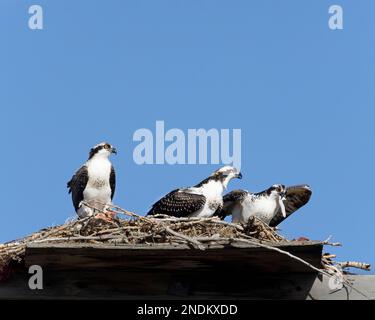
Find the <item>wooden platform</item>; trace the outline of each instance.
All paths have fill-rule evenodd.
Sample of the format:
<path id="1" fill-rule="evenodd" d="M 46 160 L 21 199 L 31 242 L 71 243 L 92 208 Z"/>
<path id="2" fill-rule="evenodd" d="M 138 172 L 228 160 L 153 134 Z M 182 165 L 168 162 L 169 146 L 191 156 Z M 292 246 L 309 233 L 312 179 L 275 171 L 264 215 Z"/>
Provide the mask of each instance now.
<path id="1" fill-rule="evenodd" d="M 357 291 L 343 289 L 335 292 L 328 287 L 328 279 L 321 279 L 316 272 L 299 262 L 281 253 L 251 245 L 240 243 L 233 243 L 229 246 L 207 246 L 205 250 L 192 249 L 185 245 L 174 246 L 170 245 L 126 245 L 116 246 L 112 245 L 64 244 L 37 243 L 27 246 L 24 270 L 18 270 L 11 279 L 4 283 L 0 283 L 0 298 L 57 299 L 229 299 L 364 299 Z M 323 246 L 321 242 L 308 242 L 290 242 L 278 244 L 277 247 L 301 258 L 319 268 Z M 28 288 L 28 268 L 32 265 L 41 265 L 44 273 L 44 289 L 35 291 Z M 375 299 L 375 276 L 352 276 L 354 286 L 358 286 L 370 297 Z"/>
<path id="2" fill-rule="evenodd" d="M 278 272 L 312 272 L 312 270 L 301 263 L 297 263 L 289 257 L 280 253 L 252 245 L 235 242 L 228 246 L 207 246 L 205 250 L 192 249 L 186 245 L 135 245 L 126 245 L 116 246 L 112 245 L 58 244 L 30 244 L 27 248 L 25 261 L 27 266 L 37 264 L 46 268 L 68 270 L 108 268 L 112 270 L 159 271 L 186 271 L 191 270 L 196 271 L 225 272 L 240 268 L 253 272 L 273 273 Z M 292 243 L 277 244 L 276 247 L 287 251 L 300 257 L 316 267 L 320 267 L 322 244 L 318 242 L 299 242 Z"/>

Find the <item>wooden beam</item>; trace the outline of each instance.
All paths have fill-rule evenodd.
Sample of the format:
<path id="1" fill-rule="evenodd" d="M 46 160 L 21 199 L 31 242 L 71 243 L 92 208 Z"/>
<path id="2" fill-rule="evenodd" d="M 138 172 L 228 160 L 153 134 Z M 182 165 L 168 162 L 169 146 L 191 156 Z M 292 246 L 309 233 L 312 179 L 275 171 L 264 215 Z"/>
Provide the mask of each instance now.
<path id="1" fill-rule="evenodd" d="M 109 245 L 77 244 L 56 244 L 42 243 L 28 245 L 25 258 L 26 266 L 38 264 L 45 268 L 62 270 L 81 269 L 95 269 L 100 268 L 113 269 L 128 269 L 141 271 L 150 270 L 213 270 L 232 270 L 240 266 L 250 272 L 265 272 L 269 273 L 282 272 L 315 272 L 300 262 L 294 260 L 287 256 L 280 253 L 256 246 L 240 244 L 236 247 L 231 246 L 209 247 L 204 251 L 192 249 L 185 245 L 174 246 L 170 245 L 123 245 L 119 246 Z M 277 244 L 278 248 L 289 252 L 305 260 L 316 267 L 320 267 L 322 245 L 319 241 L 306 244 L 289 243 Z"/>

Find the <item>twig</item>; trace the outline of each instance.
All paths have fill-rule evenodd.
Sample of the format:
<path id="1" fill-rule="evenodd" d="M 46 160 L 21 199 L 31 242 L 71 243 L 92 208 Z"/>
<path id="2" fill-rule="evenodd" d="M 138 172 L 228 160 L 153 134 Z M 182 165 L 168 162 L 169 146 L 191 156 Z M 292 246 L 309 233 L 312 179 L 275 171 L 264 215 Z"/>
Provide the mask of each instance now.
<path id="1" fill-rule="evenodd" d="M 198 241 L 193 238 L 187 236 L 172 230 L 172 229 L 167 226 L 166 228 L 165 226 L 165 230 L 169 233 L 177 237 L 185 240 L 190 243 L 195 247 L 201 250 L 205 250 L 205 247 Z"/>
<path id="2" fill-rule="evenodd" d="M 370 271 L 371 269 L 371 264 L 360 262 L 351 261 L 348 261 L 344 262 L 337 262 L 337 265 L 344 269 L 345 268 L 355 268 L 363 270 Z"/>

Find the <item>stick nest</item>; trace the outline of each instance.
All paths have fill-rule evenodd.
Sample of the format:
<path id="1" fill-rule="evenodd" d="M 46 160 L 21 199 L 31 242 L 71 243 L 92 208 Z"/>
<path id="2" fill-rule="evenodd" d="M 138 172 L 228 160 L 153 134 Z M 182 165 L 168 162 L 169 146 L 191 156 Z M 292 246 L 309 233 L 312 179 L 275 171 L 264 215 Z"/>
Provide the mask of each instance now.
<path id="1" fill-rule="evenodd" d="M 31 243 L 67 243 L 110 244 L 114 245 L 141 244 L 145 245 L 166 244 L 174 245 L 185 244 L 192 248 L 203 250 L 214 245 L 232 245 L 240 243 L 255 244 L 270 249 L 282 251 L 272 246 L 277 243 L 289 241 L 277 233 L 275 229 L 270 227 L 257 218 L 253 217 L 245 224 L 239 225 L 226 222 L 215 217 L 211 218 L 178 218 L 160 215 L 149 217 L 144 217 L 114 206 L 112 210 L 118 217 L 112 220 L 102 219 L 97 216 L 71 221 L 59 226 L 43 229 L 24 238 L 4 244 L 0 244 L 0 281 L 8 277 L 11 263 L 22 264 L 24 260 L 26 246 Z M 371 266 L 364 263 L 352 262 L 338 263 L 334 261 L 335 255 L 325 254 L 322 258 L 322 269 L 330 273 L 336 273 L 347 267 L 352 267 L 369 270 Z M 326 240 L 323 244 L 340 245 L 330 243 Z M 292 257 L 300 261 L 299 257 Z M 281 252 L 290 256 L 287 252 Z"/>
<path id="2" fill-rule="evenodd" d="M 109 222 L 95 216 L 68 222 L 62 225 L 43 229 L 24 238 L 4 244 L 0 244 L 0 281 L 1 274 L 12 261 L 19 263 L 23 261 L 27 244 L 32 243 L 72 243 L 111 244 L 115 245 L 128 244 L 146 244 L 150 245 L 162 243 L 167 244 L 185 244 L 197 249 L 204 249 L 206 244 L 228 244 L 232 241 L 241 239 L 271 242 L 275 243 L 287 240 L 278 234 L 274 229 L 269 227 L 257 218 L 250 219 L 246 225 L 239 225 L 228 223 L 217 218 L 177 218 L 159 215 L 151 217 L 142 217 L 115 206 L 114 211 L 118 217 Z"/>

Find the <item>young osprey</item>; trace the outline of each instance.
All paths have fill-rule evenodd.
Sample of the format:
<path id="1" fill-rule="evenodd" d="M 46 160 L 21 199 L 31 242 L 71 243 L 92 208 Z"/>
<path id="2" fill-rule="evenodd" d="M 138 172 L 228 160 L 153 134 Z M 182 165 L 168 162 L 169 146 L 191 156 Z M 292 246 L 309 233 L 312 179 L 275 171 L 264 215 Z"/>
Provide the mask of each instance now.
<path id="1" fill-rule="evenodd" d="M 210 217 L 214 215 L 214 213 L 221 210 L 223 203 L 222 194 L 227 187 L 228 183 L 234 178 L 242 178 L 241 173 L 236 169 L 230 166 L 224 166 L 211 174 L 210 176 L 195 186 L 193 187 L 178 189 L 174 190 L 155 203 L 147 215 L 163 214 L 171 216 L 182 217 Z"/>
<path id="2" fill-rule="evenodd" d="M 110 204 L 114 196 L 116 180 L 114 168 L 108 158 L 112 153 L 117 154 L 116 149 L 108 143 L 103 142 L 95 146 L 90 150 L 89 157 L 85 164 L 74 174 L 72 178 L 67 184 L 69 191 L 72 195 L 72 199 L 75 210 L 80 218 L 93 215 L 95 210 L 83 204 L 84 202 L 101 211 L 105 211 Z"/>
<path id="3" fill-rule="evenodd" d="M 246 222 L 252 215 L 257 217 L 270 226 L 275 227 L 283 221 L 294 212 L 306 204 L 309 200 L 312 193 L 311 188 L 307 185 L 301 185 L 286 187 L 280 184 L 276 184 L 265 190 L 258 193 L 252 193 L 245 190 L 235 190 L 224 196 L 224 203 L 223 208 L 217 215 L 223 219 L 228 215 L 232 215 L 232 223 L 241 223 Z"/>

